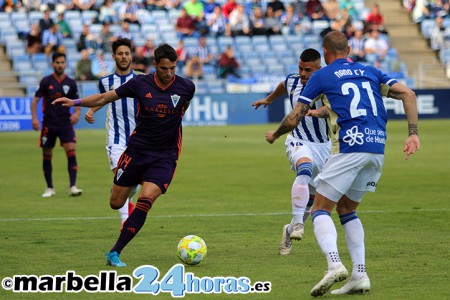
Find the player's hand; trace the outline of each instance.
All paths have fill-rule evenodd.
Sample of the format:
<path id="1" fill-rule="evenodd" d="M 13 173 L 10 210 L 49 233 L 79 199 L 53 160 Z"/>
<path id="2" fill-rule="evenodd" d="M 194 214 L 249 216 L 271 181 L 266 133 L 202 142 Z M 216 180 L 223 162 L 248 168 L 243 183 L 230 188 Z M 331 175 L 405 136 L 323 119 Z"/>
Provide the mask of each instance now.
<path id="1" fill-rule="evenodd" d="M 413 154 L 420 149 L 420 141 L 418 135 L 414 134 L 412 135 L 411 135 L 406 139 L 403 152 L 407 153 L 406 154 L 406 160 L 408 159 L 409 155 Z"/>
<path id="2" fill-rule="evenodd" d="M 271 103 L 269 102 L 264 98 L 265 99 L 261 99 L 253 103 L 252 102 L 252 106 L 254 106 L 256 111 L 262 104 L 264 108 L 268 106 Z"/>
<path id="3" fill-rule="evenodd" d="M 84 117 L 86 121 L 90 124 L 93 124 L 95 121 L 94 113 L 92 109 L 89 109 L 86 113 Z"/>
<path id="4" fill-rule="evenodd" d="M 40 125 L 38 120 L 37 119 L 33 119 L 32 122 L 32 128 L 36 131 L 38 131 L 40 129 Z"/>
<path id="5" fill-rule="evenodd" d="M 265 137 L 266 135 L 266 141 L 271 144 L 275 143 L 274 142 L 278 137 L 274 135 L 275 131 L 267 131 Z"/>
<path id="6" fill-rule="evenodd" d="M 307 116 L 318 118 L 318 110 L 314 110 L 310 109 L 310 111 L 309 109 L 306 115 Z"/>
<path id="7" fill-rule="evenodd" d="M 52 103 L 52 105 L 55 105 L 59 103 L 64 107 L 70 107 L 74 105 L 74 101 L 70 99 L 64 97 L 56 99 Z"/>

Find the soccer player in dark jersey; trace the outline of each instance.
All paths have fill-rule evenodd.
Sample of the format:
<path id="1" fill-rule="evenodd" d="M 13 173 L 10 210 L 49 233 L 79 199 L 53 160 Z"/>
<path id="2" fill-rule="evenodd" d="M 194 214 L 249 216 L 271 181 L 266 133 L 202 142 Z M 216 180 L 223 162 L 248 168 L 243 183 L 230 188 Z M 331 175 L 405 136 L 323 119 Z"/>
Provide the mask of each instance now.
<path id="1" fill-rule="evenodd" d="M 76 107 L 73 114 L 71 114 L 70 108 L 59 105 L 50 105 L 54 100 L 61 97 L 78 98 L 78 91 L 76 82 L 65 74 L 66 62 L 66 55 L 62 53 L 54 53 L 52 57 L 52 65 L 54 69 L 54 73 L 42 79 L 31 105 L 32 117 L 32 126 L 35 131 L 40 130 L 40 124 L 37 115 L 37 107 L 41 98 L 43 98 L 43 116 L 40 140 L 40 145 L 43 151 L 43 168 L 45 179 L 47 183 L 47 188 L 41 197 L 52 197 L 55 193 L 52 178 L 52 155 L 57 136 L 66 153 L 68 161 L 68 169 L 70 181 L 70 185 L 69 196 L 81 196 L 82 190 L 76 187 L 77 172 L 76 147 L 76 138 L 73 126 L 78 122 L 80 115 L 80 108 Z"/>
<path id="2" fill-rule="evenodd" d="M 122 98 L 138 98 L 138 122 L 135 129 L 129 139 L 128 144 L 117 165 L 110 197 L 110 207 L 117 210 L 123 206 L 135 185 L 142 182 L 142 188 L 133 212 L 126 221 L 116 243 L 107 255 L 107 265 L 122 267 L 127 265 L 120 260 L 119 256 L 124 247 L 129 243 L 144 225 L 147 215 L 153 204 L 160 195 L 165 193 L 174 175 L 182 143 L 182 119 L 195 93 L 195 84 L 188 79 L 175 75 L 176 66 L 178 57 L 175 50 L 169 44 L 162 44 L 155 49 L 155 58 L 153 62 L 155 73 L 144 75 L 139 75 L 114 90 L 100 94 L 96 94 L 80 99 L 71 100 L 65 97 L 57 99 L 52 103 L 56 105 L 61 104 L 66 107 L 76 106 L 91 107 L 101 106 Z"/>

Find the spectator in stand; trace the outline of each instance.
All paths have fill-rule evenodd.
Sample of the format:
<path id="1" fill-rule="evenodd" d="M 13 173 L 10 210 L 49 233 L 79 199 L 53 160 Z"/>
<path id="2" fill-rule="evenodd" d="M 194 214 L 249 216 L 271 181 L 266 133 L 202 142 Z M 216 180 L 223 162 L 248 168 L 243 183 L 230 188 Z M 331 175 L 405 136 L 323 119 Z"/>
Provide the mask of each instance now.
<path id="1" fill-rule="evenodd" d="M 132 41 L 134 40 L 134 36 L 131 32 L 130 30 L 130 26 L 129 22 L 125 21 L 122 21 L 121 30 L 118 31 L 115 36 L 117 37 L 115 38 L 124 38 L 129 39 Z"/>
<path id="2" fill-rule="evenodd" d="M 0 11 L 5 11 L 3 12 L 10 13 L 16 11 L 18 11 L 22 6 L 22 2 L 19 0 L 6 0 L 4 1 L 0 1 Z"/>
<path id="3" fill-rule="evenodd" d="M 229 36 L 230 34 L 230 30 L 228 22 L 224 15 L 222 14 L 222 10 L 220 6 L 216 6 L 213 13 L 211 14 L 206 15 L 206 19 L 210 34 L 216 37 L 224 35 Z"/>
<path id="4" fill-rule="evenodd" d="M 227 20 L 228 20 L 231 13 L 238 5 L 236 1 L 237 0 L 227 0 L 227 1 L 222 7 L 222 13 Z"/>
<path id="5" fill-rule="evenodd" d="M 92 60 L 92 66 L 91 70 L 92 74 L 97 78 L 95 79 L 99 79 L 104 76 L 111 73 L 115 71 L 115 65 L 110 61 L 105 60 L 104 56 L 104 52 L 101 50 L 97 50 L 96 54 L 96 58 Z"/>
<path id="6" fill-rule="evenodd" d="M 141 72 L 145 74 L 149 74 L 150 64 L 150 60 L 144 54 L 143 47 L 136 47 L 135 50 L 132 60 L 132 64 L 131 67 L 133 70 Z"/>
<path id="7" fill-rule="evenodd" d="M 306 12 L 311 21 L 320 20 L 327 20 L 327 15 L 326 17 L 325 12 L 320 0 L 309 0 L 306 4 Z"/>
<path id="8" fill-rule="evenodd" d="M 264 14 L 261 7 L 256 6 L 250 15 L 250 17 L 252 24 L 252 34 L 255 35 L 266 35 L 267 32 L 265 23 L 265 19 Z"/>
<path id="9" fill-rule="evenodd" d="M 269 7 L 270 7 L 276 16 L 278 14 L 280 15 L 285 11 L 285 7 L 283 3 L 279 0 L 271 0 L 267 5 L 266 10 L 266 14 Z"/>
<path id="10" fill-rule="evenodd" d="M 143 49 L 143 53 L 148 59 L 150 63 L 150 69 L 152 66 L 152 64 L 154 60 L 154 52 L 156 48 L 153 41 L 151 39 L 147 39 L 146 42 L 142 48 Z"/>
<path id="11" fill-rule="evenodd" d="M 71 29 L 69 25 L 65 20 L 64 17 L 64 13 L 60 12 L 59 14 L 58 12 L 58 19 L 57 24 L 59 25 L 60 31 L 64 38 L 70 38 L 72 37 L 72 33 Z"/>
<path id="12" fill-rule="evenodd" d="M 162 10 L 167 10 L 171 8 L 171 4 L 173 4 L 169 1 L 159 0 L 143 0 L 145 9 L 149 11 Z"/>
<path id="13" fill-rule="evenodd" d="M 251 26 L 251 21 L 249 17 L 245 12 L 245 8 L 242 4 L 238 4 L 238 5 L 235 10 L 232 11 L 229 17 L 229 23 L 231 34 L 232 36 L 245 35 L 250 36 L 252 27 Z"/>
<path id="14" fill-rule="evenodd" d="M 306 15 L 307 17 L 306 10 L 306 3 L 302 0 L 295 0 L 291 2 L 291 5 L 293 5 L 295 9 L 294 10 L 296 15 L 298 15 L 299 19 L 303 19 Z"/>
<path id="15" fill-rule="evenodd" d="M 185 70 L 185 74 L 187 78 L 192 79 L 202 79 L 203 77 L 203 64 L 200 59 L 198 55 L 194 53 L 193 55 L 188 58 L 186 63 Z"/>
<path id="16" fill-rule="evenodd" d="M 383 61 L 387 53 L 389 47 L 385 39 L 380 38 L 380 32 L 377 30 L 372 30 L 369 38 L 365 42 L 364 47 L 366 54 L 366 58 L 368 62 L 374 65 L 379 69 L 380 62 Z"/>
<path id="17" fill-rule="evenodd" d="M 101 23 L 105 24 L 106 22 L 112 24 L 118 24 L 119 20 L 119 18 L 116 11 L 113 6 L 113 0 L 105 0 L 103 4 L 101 5 L 98 19 Z M 107 48 L 110 49 L 112 48 Z"/>
<path id="18" fill-rule="evenodd" d="M 110 23 L 106 22 L 104 22 L 101 30 L 98 35 L 96 40 L 97 44 L 97 49 L 101 49 L 105 52 L 109 52 L 112 48 L 112 44 L 117 38 L 110 30 Z"/>
<path id="19" fill-rule="evenodd" d="M 203 15 L 204 8 L 203 4 L 201 1 L 195 0 L 187 0 L 183 5 L 183 7 L 188 15 L 194 18 L 198 18 L 202 13 Z"/>
<path id="20" fill-rule="evenodd" d="M 131 0 L 126 0 L 125 5 L 123 5 L 120 11 L 120 18 L 122 22 L 122 24 L 126 22 L 128 23 L 132 23 L 136 24 L 140 26 L 140 24 L 138 14 L 139 7 L 137 3 L 135 1 Z M 126 38 L 130 39 L 130 37 L 123 37 L 121 38 Z"/>
<path id="21" fill-rule="evenodd" d="M 91 10 L 95 10 L 95 8 L 96 0 L 73 0 L 74 10 L 83 11 Z"/>
<path id="22" fill-rule="evenodd" d="M 50 13 L 51 13 L 50 9 L 46 8 L 44 11 L 43 18 L 39 20 L 39 25 L 40 31 L 42 34 L 45 30 L 49 29 L 52 24 L 54 24 L 54 22 L 52 18 L 50 17 Z"/>
<path id="23" fill-rule="evenodd" d="M 262 8 L 261 0 L 248 0 L 250 1 L 245 1 L 244 5 L 246 14 L 250 16 L 251 16 L 254 14 L 254 10 L 257 8 L 260 8 L 262 12 L 263 11 Z M 263 14 L 264 16 L 264 11 Z"/>
<path id="24" fill-rule="evenodd" d="M 349 39 L 348 44 L 350 47 L 350 52 L 348 57 L 354 62 L 365 61 L 365 42 L 362 30 L 357 30 L 354 32 L 354 36 Z"/>
<path id="25" fill-rule="evenodd" d="M 234 56 L 234 52 L 231 46 L 227 46 L 226 50 L 222 53 L 218 62 L 219 72 L 219 74 L 218 74 L 220 78 L 225 78 L 230 74 L 235 76 L 239 78 L 241 77 L 238 72 L 240 65 Z"/>
<path id="26" fill-rule="evenodd" d="M 181 0 L 161 0 L 164 2 L 164 6 L 166 10 L 170 10 L 172 9 L 179 10 L 181 6 L 182 3 Z"/>
<path id="27" fill-rule="evenodd" d="M 281 34 L 281 30 L 283 25 L 281 19 L 281 14 L 283 13 L 281 10 L 273 11 L 272 7 L 268 5 L 266 12 L 265 21 L 266 31 L 267 35 L 276 35 Z"/>
<path id="28" fill-rule="evenodd" d="M 350 16 L 354 19 L 359 19 L 359 13 L 355 6 L 353 2 L 353 0 L 340 0 L 340 8 L 342 9 L 346 9 Z"/>
<path id="29" fill-rule="evenodd" d="M 213 13 L 216 6 L 220 6 L 219 4 L 214 1 L 216 0 L 207 0 L 203 5 L 203 11 L 205 15 L 205 18 L 208 15 Z"/>
<path id="30" fill-rule="evenodd" d="M 26 52 L 30 54 L 33 54 L 42 52 L 42 37 L 41 33 L 39 29 L 39 24 L 37 23 L 33 23 L 35 24 L 32 24 L 29 32 L 26 36 Z"/>
<path id="31" fill-rule="evenodd" d="M 299 14 L 295 13 L 295 4 L 291 4 L 287 6 L 286 10 L 281 16 L 281 21 L 283 26 L 288 28 L 289 30 L 289 34 L 294 35 L 299 34 L 301 29 L 301 20 L 298 15 Z"/>
<path id="32" fill-rule="evenodd" d="M 180 14 L 176 21 L 175 30 L 177 33 L 178 38 L 181 40 L 185 38 L 186 37 L 197 37 L 197 39 L 200 35 L 196 30 L 196 23 L 195 19 L 187 14 L 186 10 L 183 7 L 180 11 Z"/>
<path id="33" fill-rule="evenodd" d="M 97 44 L 96 40 L 94 36 L 90 31 L 90 26 L 86 24 L 86 25 L 83 26 L 82 31 L 79 37 L 77 45 L 77 49 L 80 53 L 82 49 L 87 49 L 91 55 L 95 50 L 97 48 Z"/>
<path id="34" fill-rule="evenodd" d="M 325 14 L 328 18 L 328 19 L 333 20 L 337 19 L 340 14 L 340 10 L 339 3 L 337 0 L 329 0 L 322 4 Z"/>
<path id="35" fill-rule="evenodd" d="M 76 65 L 76 80 L 84 81 L 95 80 L 96 78 L 92 73 L 92 61 L 91 61 L 89 52 L 86 48 L 81 51 L 81 57 L 78 61 Z"/>
<path id="36" fill-rule="evenodd" d="M 381 32 L 386 34 L 387 33 L 384 28 L 382 15 L 380 12 L 379 6 L 378 4 L 374 4 L 370 12 L 366 18 L 365 23 L 367 27 L 373 30 L 377 30 Z"/>
<path id="37" fill-rule="evenodd" d="M 198 57 L 201 63 L 205 65 L 213 65 L 214 63 L 215 53 L 213 53 L 207 43 L 206 37 L 203 36 L 199 38 L 199 42 L 197 47 L 193 50 L 192 54 Z"/>
<path id="38" fill-rule="evenodd" d="M 42 39 L 42 44 L 44 48 L 44 53 L 48 56 L 49 56 L 54 52 L 64 53 L 65 55 L 66 50 L 63 44 L 62 45 L 63 40 L 63 36 L 59 30 L 59 26 L 56 24 L 52 24 L 49 29 L 48 29 L 43 32 Z"/>
<path id="39" fill-rule="evenodd" d="M 179 71 L 181 73 L 186 63 L 188 58 L 188 54 L 185 48 L 184 49 L 184 44 L 183 40 L 179 40 L 177 46 L 176 50 L 175 48 L 178 57 L 177 64 L 177 68 Z"/>

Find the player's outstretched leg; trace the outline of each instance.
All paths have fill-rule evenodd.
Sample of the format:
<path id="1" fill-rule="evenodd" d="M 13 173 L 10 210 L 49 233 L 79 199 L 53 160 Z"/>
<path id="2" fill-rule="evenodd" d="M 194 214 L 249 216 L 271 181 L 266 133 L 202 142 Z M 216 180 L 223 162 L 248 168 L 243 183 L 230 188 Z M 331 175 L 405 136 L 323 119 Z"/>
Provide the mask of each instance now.
<path id="1" fill-rule="evenodd" d="M 286 255 L 290 254 L 292 247 L 292 242 L 289 234 L 287 230 L 289 225 L 290 224 L 287 224 L 283 226 L 282 237 L 280 244 L 279 251 L 280 255 Z"/>
<path id="2" fill-rule="evenodd" d="M 315 297 L 323 295 L 328 292 L 328 291 L 334 283 L 345 280 L 348 276 L 348 272 L 340 259 L 337 247 L 337 232 L 329 212 L 324 210 L 318 210 L 313 212 L 313 218 L 314 232 L 318 243 L 322 251 L 326 256 L 328 264 L 328 269 L 325 275 L 321 281 L 313 287 L 310 294 Z"/>
<path id="3" fill-rule="evenodd" d="M 121 227 L 120 229 L 121 231 L 126 220 L 132 213 L 135 207 L 132 201 L 132 197 L 136 194 L 139 189 L 139 185 L 136 185 L 130 192 L 126 202 L 125 203 L 119 210 L 119 214 L 121 219 Z"/>
<path id="4" fill-rule="evenodd" d="M 304 230 L 304 226 L 303 221 L 305 212 L 309 199 L 309 189 L 308 185 L 311 179 L 312 173 L 312 163 L 308 162 L 302 162 L 297 167 L 297 175 L 292 187 L 291 195 L 292 199 L 292 210 L 293 216 L 290 226 L 289 224 L 288 232 L 292 240 L 301 240 L 303 236 Z"/>
<path id="5" fill-rule="evenodd" d="M 153 199 L 145 198 L 139 198 L 136 203 L 136 207 L 133 212 L 128 218 L 124 224 L 123 228 L 116 243 L 107 255 L 107 264 L 110 265 L 120 267 L 125 266 L 125 264 L 121 262 L 119 257 L 121 252 L 126 245 L 133 239 L 140 230 L 144 224 L 147 216 L 148 211 L 150 210 L 154 201 Z"/>
<path id="6" fill-rule="evenodd" d="M 350 279 L 342 288 L 332 291 L 331 294 L 364 294 L 370 291 L 370 280 L 367 274 L 365 264 L 364 230 L 362 224 L 355 211 L 349 213 L 340 215 L 340 221 L 343 227 L 346 241 L 353 264 L 352 275 Z"/>

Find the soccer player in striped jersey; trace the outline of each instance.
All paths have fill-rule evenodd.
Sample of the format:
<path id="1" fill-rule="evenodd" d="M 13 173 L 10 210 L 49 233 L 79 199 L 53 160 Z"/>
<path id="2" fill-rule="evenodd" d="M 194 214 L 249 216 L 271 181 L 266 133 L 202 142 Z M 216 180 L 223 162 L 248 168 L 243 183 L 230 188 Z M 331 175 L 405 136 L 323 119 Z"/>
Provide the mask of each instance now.
<path id="1" fill-rule="evenodd" d="M 290 253 L 292 248 L 292 240 L 302 240 L 304 229 L 304 223 L 308 217 L 314 201 L 315 189 L 313 184 L 313 180 L 321 170 L 330 152 L 331 144 L 328 136 L 326 122 L 324 118 L 320 118 L 305 117 L 292 131 L 287 137 L 285 142 L 286 148 L 286 153 L 292 170 L 296 172 L 296 177 L 293 183 L 291 193 L 291 201 L 293 217 L 290 224 L 284 225 L 279 250 L 280 255 L 286 255 Z M 292 110 L 297 104 L 297 100 L 301 92 L 312 74 L 321 68 L 321 57 L 319 52 L 314 49 L 310 48 L 304 50 L 300 56 L 299 65 L 299 73 L 289 74 L 286 78 L 284 82 L 280 82 L 274 91 L 265 98 L 257 101 L 252 104 L 256 109 L 262 105 L 265 107 L 285 94 L 289 95 L 290 104 Z M 320 109 L 323 105 L 322 101 L 318 99 L 313 106 L 316 109 Z"/>
<path id="2" fill-rule="evenodd" d="M 43 169 L 47 187 L 42 196 L 46 198 L 54 196 L 55 192 L 52 179 L 52 154 L 57 138 L 59 138 L 61 145 L 65 150 L 68 162 L 68 170 L 70 183 L 69 196 L 78 196 L 82 194 L 82 190 L 76 187 L 77 172 L 78 168 L 76 157 L 76 137 L 73 125 L 78 122 L 80 114 L 80 109 L 75 107 L 73 115 L 68 108 L 60 105 L 55 106 L 50 104 L 56 99 L 63 96 L 72 97 L 78 97 L 78 91 L 76 82 L 65 74 L 66 62 L 66 54 L 56 52 L 52 56 L 52 66 L 55 72 L 50 75 L 43 78 L 40 82 L 38 90 L 36 92 L 31 105 L 32 119 L 32 126 L 34 130 L 40 130 L 40 125 L 37 116 L 37 107 L 41 97 L 43 100 L 43 116 L 40 140 L 40 147 L 42 147 L 43 157 Z"/>
<path id="3" fill-rule="evenodd" d="M 290 114 L 285 117 L 276 131 L 266 132 L 266 140 L 271 144 L 281 135 L 289 132 L 304 118 L 317 96 L 321 95 L 330 115 L 328 122 L 330 137 L 332 141 L 332 150 L 330 156 L 316 180 L 317 184 L 315 201 L 312 211 L 314 231 L 318 243 L 328 262 L 328 269 L 322 280 L 311 289 L 311 296 L 320 296 L 326 293 L 334 283 L 345 280 L 349 273 L 340 260 L 337 244 L 337 231 L 330 215 L 335 206 L 340 218 L 353 267 L 350 280 L 342 287 L 330 293 L 341 294 L 367 293 L 371 287 L 369 278 L 366 271 L 365 256 L 364 231 L 361 222 L 356 213 L 356 209 L 367 191 L 374 192 L 382 171 L 386 138 L 387 113 L 381 96 L 387 96 L 402 101 L 408 124 L 409 134 L 405 141 L 403 150 L 406 154 L 406 159 L 420 149 L 420 141 L 418 135 L 418 115 L 416 95 L 412 90 L 373 67 L 347 61 L 349 48 L 346 36 L 342 32 L 334 31 L 326 35 L 323 42 L 324 56 L 327 66 L 313 74 L 301 95 L 298 104 Z"/>
<path id="4" fill-rule="evenodd" d="M 118 162 L 110 197 L 110 207 L 117 210 L 124 205 L 131 191 L 137 184 L 142 183 L 142 187 L 135 208 L 124 224 L 122 230 L 116 243 L 107 255 L 107 264 L 116 267 L 123 267 L 127 265 L 118 258 L 122 251 L 140 230 L 146 221 L 147 215 L 157 198 L 166 192 L 174 176 L 182 144 L 182 119 L 195 93 L 195 85 L 191 80 L 175 75 L 178 56 L 174 48 L 167 44 L 161 44 L 154 50 L 155 58 L 153 64 L 156 73 L 145 75 L 139 75 L 113 90 L 100 94 L 96 94 L 80 99 L 59 98 L 52 102 L 55 106 L 61 103 L 66 107 L 76 106 L 95 107 L 104 105 L 125 97 L 138 98 L 138 122 L 135 129 L 129 139 L 127 147 Z"/>
<path id="5" fill-rule="evenodd" d="M 138 100 L 126 97 L 107 105 L 107 141 L 106 150 L 111 170 L 115 172 L 119 158 L 127 147 L 128 140 L 136 125 Z M 112 43 L 112 56 L 115 61 L 116 69 L 114 73 L 107 75 L 99 79 L 99 89 L 100 93 L 113 90 L 133 78 L 142 73 L 131 70 L 132 56 L 132 44 L 131 40 L 124 38 L 120 38 Z M 132 198 L 139 188 L 138 184 L 135 189 L 131 190 L 129 197 L 123 207 L 119 209 L 119 214 L 123 224 L 131 213 L 134 207 Z M 95 122 L 94 113 L 103 107 L 95 107 L 88 110 L 85 115 L 85 120 L 91 124 Z"/>

